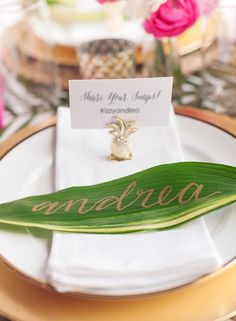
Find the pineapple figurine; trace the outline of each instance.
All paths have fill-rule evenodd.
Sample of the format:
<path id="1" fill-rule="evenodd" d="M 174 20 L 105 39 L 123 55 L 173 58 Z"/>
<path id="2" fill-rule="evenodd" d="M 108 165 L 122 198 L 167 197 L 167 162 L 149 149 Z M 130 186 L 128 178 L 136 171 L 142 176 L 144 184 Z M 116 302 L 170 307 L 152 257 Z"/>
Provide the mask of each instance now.
<path id="1" fill-rule="evenodd" d="M 108 125 L 106 125 L 112 129 L 108 132 L 113 136 L 111 147 L 111 152 L 112 150 L 110 157 L 111 160 L 128 160 L 132 159 L 131 147 L 129 142 L 128 139 L 129 135 L 130 135 L 136 131 L 137 129 L 132 126 L 135 124 L 135 121 L 126 121 L 124 120 L 120 117 L 117 116 L 113 118 L 116 120 Z"/>

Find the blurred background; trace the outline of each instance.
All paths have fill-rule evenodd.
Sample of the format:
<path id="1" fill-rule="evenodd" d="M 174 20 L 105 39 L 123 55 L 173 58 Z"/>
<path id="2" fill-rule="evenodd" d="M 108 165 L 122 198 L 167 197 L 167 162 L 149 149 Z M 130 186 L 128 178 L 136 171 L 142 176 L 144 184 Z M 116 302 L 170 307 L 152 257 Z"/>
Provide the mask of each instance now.
<path id="1" fill-rule="evenodd" d="M 194 24 L 176 36 L 158 38 L 145 31 L 144 24 L 147 15 L 140 0 L 116 1 L 74 0 L 1 0 L 0 5 L 0 133 L 2 140 L 20 128 L 52 114 L 59 105 L 69 105 L 68 96 L 68 79 L 77 79 L 127 78 L 138 77 L 174 76 L 173 102 L 179 105 L 190 105 L 236 116 L 236 0 L 206 1 L 197 0 L 209 6 L 202 9 L 198 18 Z M 151 4 L 156 1 L 148 0 Z"/>

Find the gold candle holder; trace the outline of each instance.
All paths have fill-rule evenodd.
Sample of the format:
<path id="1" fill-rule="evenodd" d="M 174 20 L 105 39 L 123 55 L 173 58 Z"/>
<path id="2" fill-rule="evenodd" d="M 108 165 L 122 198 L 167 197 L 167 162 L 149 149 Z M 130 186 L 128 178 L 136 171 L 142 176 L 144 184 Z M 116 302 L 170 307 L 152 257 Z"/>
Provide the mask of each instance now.
<path id="1" fill-rule="evenodd" d="M 106 126 L 112 129 L 108 132 L 114 137 L 112 139 L 110 160 L 117 160 L 119 161 L 124 160 L 128 160 L 132 159 L 131 145 L 130 144 L 128 140 L 128 137 L 137 130 L 137 129 L 133 127 L 136 122 L 133 120 L 129 121 L 125 121 L 125 120 L 118 116 L 115 116 L 113 121 Z"/>
<path id="2" fill-rule="evenodd" d="M 102 39 L 87 42 L 80 45 L 78 49 L 78 55 L 80 71 L 83 79 L 110 79 L 129 78 L 133 78 L 135 74 L 135 45 L 130 41 L 123 39 Z"/>

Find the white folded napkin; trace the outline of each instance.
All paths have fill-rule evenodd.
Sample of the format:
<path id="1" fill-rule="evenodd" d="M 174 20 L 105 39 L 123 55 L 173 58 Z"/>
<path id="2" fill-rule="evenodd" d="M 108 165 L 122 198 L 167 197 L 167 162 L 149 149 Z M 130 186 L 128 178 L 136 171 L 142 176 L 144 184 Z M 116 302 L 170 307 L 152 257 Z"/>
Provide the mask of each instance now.
<path id="1" fill-rule="evenodd" d="M 152 288 L 156 291 L 172 288 L 189 282 L 218 268 L 221 262 L 215 247 L 210 237 L 203 220 L 199 219 L 173 230 L 156 232 L 116 235 L 101 235 L 65 233 L 54 232 L 47 270 L 49 282 L 60 292 L 83 290 L 94 292 L 115 293 L 120 290 L 124 293 L 132 289 L 141 289 Z M 110 152 L 111 137 L 107 129 L 77 130 L 70 128 L 70 110 L 62 107 L 58 111 L 56 158 L 56 190 L 74 186 L 90 185 L 124 176 L 160 164 L 181 161 L 183 160 L 180 144 L 175 125 L 173 111 L 171 114 L 169 126 L 163 127 L 141 128 L 131 137 L 133 156 L 133 160 L 120 162 L 107 160 Z"/>

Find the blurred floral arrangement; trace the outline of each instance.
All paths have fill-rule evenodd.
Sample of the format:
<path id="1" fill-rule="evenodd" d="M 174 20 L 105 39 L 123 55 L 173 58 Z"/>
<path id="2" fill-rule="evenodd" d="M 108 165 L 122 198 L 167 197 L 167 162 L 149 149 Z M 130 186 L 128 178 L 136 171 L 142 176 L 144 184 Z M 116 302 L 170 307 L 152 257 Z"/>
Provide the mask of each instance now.
<path id="1" fill-rule="evenodd" d="M 154 61 L 154 65 L 152 65 L 150 75 L 153 76 L 174 76 L 174 100 L 179 103 L 182 103 L 183 93 L 183 86 L 186 82 L 186 78 L 182 71 L 178 51 L 178 44 L 175 38 L 180 35 L 195 24 L 202 15 L 206 21 L 206 17 L 211 15 L 217 7 L 219 0 L 125 0 L 125 11 L 129 18 L 139 19 L 142 21 L 144 30 L 156 39 L 156 47 Z M 111 5 L 115 2 L 119 2 L 119 0 L 96 0 L 101 4 Z"/>
<path id="2" fill-rule="evenodd" d="M 190 27 L 196 22 L 200 15 L 210 15 L 217 7 L 219 0 L 126 0 L 125 7 L 125 13 L 131 18 L 140 19 L 140 18 L 144 20 L 144 28 L 146 32 L 152 34 L 155 38 L 172 37 L 176 36 L 180 34 Z M 119 2 L 119 0 L 96 0 L 101 4 L 105 4 Z"/>

